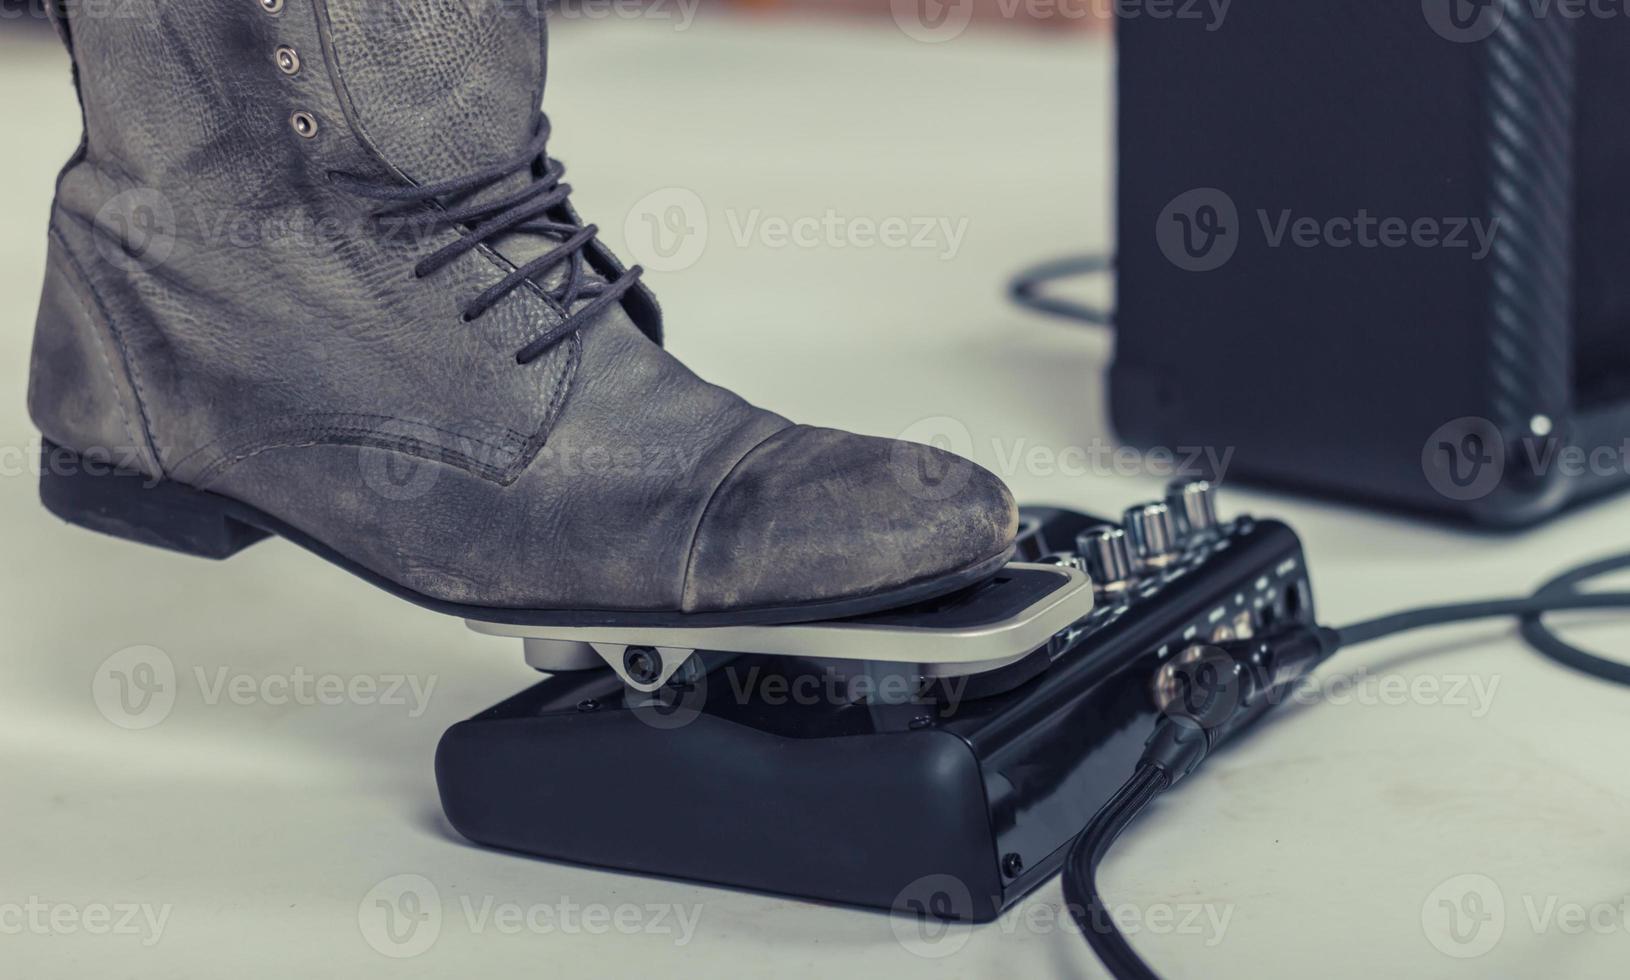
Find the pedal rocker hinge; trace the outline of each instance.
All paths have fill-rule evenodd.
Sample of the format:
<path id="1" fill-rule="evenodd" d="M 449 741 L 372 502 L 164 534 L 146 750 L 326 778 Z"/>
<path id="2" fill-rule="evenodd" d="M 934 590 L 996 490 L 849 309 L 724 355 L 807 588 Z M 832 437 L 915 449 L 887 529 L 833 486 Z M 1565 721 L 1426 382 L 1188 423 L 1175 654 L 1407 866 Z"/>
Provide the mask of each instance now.
<path id="1" fill-rule="evenodd" d="M 1027 657 L 1094 612 L 1094 589 L 1086 573 L 1068 566 L 1017 563 L 1007 566 L 992 585 L 965 600 L 842 621 L 806 624 L 701 628 L 520 626 L 470 621 L 469 628 L 482 634 L 523 639 L 528 664 L 541 671 L 555 673 L 610 668 L 632 689 L 650 694 L 671 683 L 698 651 L 914 665 L 927 677 L 969 676 L 1005 668 Z"/>

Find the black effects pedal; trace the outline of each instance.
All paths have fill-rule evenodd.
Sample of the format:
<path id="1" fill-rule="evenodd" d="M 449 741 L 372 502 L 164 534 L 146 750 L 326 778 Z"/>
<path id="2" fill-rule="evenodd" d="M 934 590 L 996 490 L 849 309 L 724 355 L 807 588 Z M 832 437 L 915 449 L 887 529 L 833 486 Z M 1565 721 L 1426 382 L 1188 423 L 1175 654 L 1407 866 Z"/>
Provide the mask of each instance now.
<path id="1" fill-rule="evenodd" d="M 445 811 L 456 830 L 481 844 L 556 860 L 862 906 L 909 910 L 923 881 L 956 881 L 950 915 L 988 922 L 1057 871 L 1070 842 L 1124 780 L 1157 722 L 1161 668 L 1198 643 L 1255 636 L 1289 621 L 1314 622 L 1314 608 L 1301 543 L 1287 525 L 1248 518 L 1219 521 L 1210 484 L 1175 485 L 1168 500 L 1132 509 L 1119 525 L 1064 510 L 1026 509 L 1018 560 L 992 582 L 946 599 L 881 615 L 808 626 L 705 630 L 530 629 L 472 622 L 480 632 L 521 638 L 533 666 L 552 674 L 545 682 L 448 731 L 437 754 L 437 774 Z"/>

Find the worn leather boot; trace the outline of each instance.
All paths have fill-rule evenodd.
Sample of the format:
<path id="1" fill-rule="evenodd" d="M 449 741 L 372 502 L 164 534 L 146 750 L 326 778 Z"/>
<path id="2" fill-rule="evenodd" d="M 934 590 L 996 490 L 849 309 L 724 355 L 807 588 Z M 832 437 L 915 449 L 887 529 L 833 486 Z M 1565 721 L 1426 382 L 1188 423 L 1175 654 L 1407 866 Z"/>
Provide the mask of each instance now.
<path id="1" fill-rule="evenodd" d="M 795 425 L 699 379 L 663 350 L 656 302 L 572 211 L 541 108 L 547 42 L 541 0 L 138 0 L 84 6 L 57 0 L 56 20 L 75 62 L 87 135 L 60 178 L 30 382 L 30 412 L 48 442 L 41 492 L 51 511 L 83 527 L 219 559 L 271 534 L 281 535 L 411 601 L 475 619 L 530 624 L 714 625 L 805 621 L 866 613 L 948 593 L 990 577 L 1008 559 L 1018 523 L 1010 493 L 989 473 L 932 448 Z"/>

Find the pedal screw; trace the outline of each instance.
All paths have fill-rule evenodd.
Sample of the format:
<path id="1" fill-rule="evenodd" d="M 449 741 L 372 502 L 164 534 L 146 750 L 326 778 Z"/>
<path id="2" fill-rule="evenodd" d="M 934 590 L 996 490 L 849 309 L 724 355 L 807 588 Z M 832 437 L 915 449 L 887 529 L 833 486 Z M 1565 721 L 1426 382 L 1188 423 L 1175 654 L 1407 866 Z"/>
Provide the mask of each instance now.
<path id="1" fill-rule="evenodd" d="M 1016 878 L 1024 871 L 1024 862 L 1018 853 L 1009 853 L 1002 858 L 1002 871 L 1007 878 Z"/>
<path id="2" fill-rule="evenodd" d="M 587 699 L 578 703 L 577 710 L 585 713 L 597 711 L 600 706 L 598 701 L 594 699 Z"/>
<path id="3" fill-rule="evenodd" d="M 653 684 L 661 677 L 661 660 L 656 651 L 648 647 L 630 647 L 625 651 L 624 668 L 630 678 L 639 684 Z"/>
<path id="4" fill-rule="evenodd" d="M 909 723 L 909 727 L 914 730 L 920 730 L 932 727 L 933 723 L 933 719 L 929 716 L 917 716 Z"/>

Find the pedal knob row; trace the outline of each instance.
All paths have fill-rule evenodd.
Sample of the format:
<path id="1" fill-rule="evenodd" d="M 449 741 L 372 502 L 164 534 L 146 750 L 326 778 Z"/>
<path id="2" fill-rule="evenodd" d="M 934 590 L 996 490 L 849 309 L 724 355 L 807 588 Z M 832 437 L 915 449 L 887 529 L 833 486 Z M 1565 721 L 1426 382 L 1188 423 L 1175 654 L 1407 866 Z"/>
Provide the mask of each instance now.
<path id="1" fill-rule="evenodd" d="M 1143 505 L 1127 511 L 1124 520 L 1124 526 L 1130 538 L 1134 557 L 1140 568 L 1160 569 L 1172 564 L 1180 556 L 1182 548 L 1182 536 L 1175 514 L 1169 505 L 1163 502 Z"/>
<path id="2" fill-rule="evenodd" d="M 1130 543 L 1127 534 L 1119 528 L 1105 526 L 1084 532 L 1077 538 L 1077 552 L 1083 560 L 1086 571 L 1100 595 L 1124 592 L 1136 577 L 1136 569 Z"/>
<path id="3" fill-rule="evenodd" d="M 1182 532 L 1189 535 L 1210 531 L 1220 524 L 1217 505 L 1217 493 L 1215 483 L 1205 480 L 1175 482 L 1169 489 L 1166 503 L 1175 514 Z"/>

